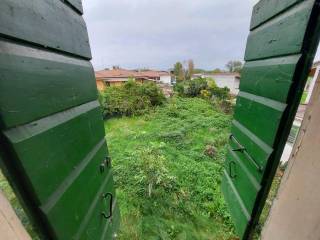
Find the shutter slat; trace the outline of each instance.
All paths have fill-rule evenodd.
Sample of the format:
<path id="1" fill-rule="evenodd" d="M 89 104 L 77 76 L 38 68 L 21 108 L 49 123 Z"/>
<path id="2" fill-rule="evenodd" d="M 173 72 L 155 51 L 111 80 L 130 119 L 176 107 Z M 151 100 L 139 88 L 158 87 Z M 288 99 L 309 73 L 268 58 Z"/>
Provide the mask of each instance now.
<path id="1" fill-rule="evenodd" d="M 243 92 L 240 92 L 237 99 L 237 103 L 234 115 L 234 119 L 239 122 L 254 134 L 270 146 L 273 146 L 274 140 L 275 140 L 276 132 L 278 129 L 282 115 L 286 107 L 285 104 L 261 97 Z"/>
<path id="2" fill-rule="evenodd" d="M 229 147 L 225 163 L 225 169 L 229 170 L 229 176 L 232 175 L 231 181 L 233 182 L 235 188 L 238 192 L 248 212 L 251 214 L 254 206 L 255 201 L 255 197 L 259 191 L 261 187 L 257 180 L 244 165 L 243 161 L 249 161 L 243 158 L 241 159 L 238 157 L 244 154 L 240 152 L 234 152 L 231 147 Z"/>
<path id="3" fill-rule="evenodd" d="M 289 91 L 293 81 L 293 77 L 296 69 L 297 64 L 301 56 L 302 55 L 294 55 L 294 56 L 275 58 L 264 60 L 249 62 L 245 63 L 244 67 L 241 72 L 241 76 L 240 87 L 242 91 L 285 103 L 288 97 Z"/>
<path id="4" fill-rule="evenodd" d="M 292 54 L 298 54 L 301 52 L 304 38 L 309 20 L 314 1 L 308 0 L 297 5 L 293 8 L 256 29 L 251 32 L 248 38 L 246 51 L 245 54 L 245 60 L 248 61 Z"/>
<path id="5" fill-rule="evenodd" d="M 82 17 L 69 7 L 60 1 L 42 0 L 30 0 L 26 1 L 16 0 L 0 0 L 0 7 L 1 11 L 0 18 L 0 33 L 9 37 L 17 39 L 41 46 L 76 55 L 86 59 L 91 59 L 91 54 L 86 26 Z"/>
<path id="6" fill-rule="evenodd" d="M 258 26 L 262 23 L 268 20 L 290 7 L 304 0 L 264 0 L 259 2 L 254 6 L 252 16 L 250 29 L 252 30 Z"/>
<path id="7" fill-rule="evenodd" d="M 229 208 L 230 212 L 231 215 L 234 220 L 236 226 L 237 226 L 236 230 L 239 236 L 243 236 L 245 232 L 247 225 L 250 220 L 250 215 L 243 203 L 228 174 L 225 170 L 223 173 L 222 182 L 222 186 L 221 186 L 225 199 L 229 204 Z"/>
<path id="8" fill-rule="evenodd" d="M 47 199 L 57 189 L 60 184 L 70 173 L 73 169 L 79 165 L 90 151 L 104 138 L 103 125 L 101 121 L 101 114 L 100 109 L 96 107 L 83 113 L 79 110 L 69 110 L 65 113 L 60 113 L 55 116 L 51 116 L 41 120 L 4 132 L 12 146 L 12 150 L 16 153 L 17 157 L 23 159 L 21 163 L 23 168 L 31 183 L 40 203 L 45 203 Z M 79 116 L 78 111 L 81 113 Z"/>
<path id="9" fill-rule="evenodd" d="M 96 99 L 97 95 L 97 91 L 92 67 L 90 62 L 76 59 L 47 51 L 24 46 L 9 42 L 0 40 L 0 70 L 1 74 L 0 87 L 1 91 L 0 98 L 0 109 L 3 116 L 1 126 L 5 129 L 30 122 L 40 118 Z"/>

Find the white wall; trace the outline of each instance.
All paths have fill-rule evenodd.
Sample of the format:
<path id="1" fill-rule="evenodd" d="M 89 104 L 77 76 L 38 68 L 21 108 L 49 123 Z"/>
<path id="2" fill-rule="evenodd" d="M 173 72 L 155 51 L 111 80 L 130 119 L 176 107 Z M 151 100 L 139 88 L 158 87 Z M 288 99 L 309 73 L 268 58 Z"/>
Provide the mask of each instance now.
<path id="1" fill-rule="evenodd" d="M 239 88 L 240 80 L 233 75 L 220 75 L 216 74 L 214 75 L 207 75 L 203 76 L 206 77 L 213 78 L 215 81 L 218 87 L 223 88 L 223 87 L 227 87 L 229 88 L 231 93 L 235 95 L 237 95 L 239 92 Z"/>
<path id="2" fill-rule="evenodd" d="M 171 75 L 163 75 L 165 76 L 160 76 L 160 82 L 166 84 L 171 84 Z"/>

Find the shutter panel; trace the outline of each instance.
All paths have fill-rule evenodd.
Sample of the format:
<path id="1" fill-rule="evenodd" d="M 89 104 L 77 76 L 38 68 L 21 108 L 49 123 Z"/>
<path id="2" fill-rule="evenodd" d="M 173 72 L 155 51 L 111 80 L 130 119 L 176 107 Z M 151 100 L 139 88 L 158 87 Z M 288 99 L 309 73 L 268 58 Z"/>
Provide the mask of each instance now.
<path id="1" fill-rule="evenodd" d="M 97 91 L 93 69 L 89 61 L 91 57 L 85 24 L 82 15 L 81 0 L 56 1 L 48 0 L 1 0 L 0 5 L 0 32 L 1 36 L 0 41 L 0 144 L 1 166 L 37 227 L 42 231 L 42 239 L 72 240 L 103 239 L 112 239 L 112 235 L 117 231 L 120 217 L 116 199 L 110 159 L 108 155 L 103 122 L 100 108 L 97 98 Z"/>
<path id="2" fill-rule="evenodd" d="M 254 6 L 251 24 L 251 30 L 247 43 L 244 66 L 240 83 L 240 91 L 237 101 L 223 176 L 222 189 L 238 234 L 243 239 L 247 239 L 260 214 L 271 185 L 274 176 L 303 92 L 304 87 L 318 44 L 320 32 L 320 0 L 262 0 Z"/>

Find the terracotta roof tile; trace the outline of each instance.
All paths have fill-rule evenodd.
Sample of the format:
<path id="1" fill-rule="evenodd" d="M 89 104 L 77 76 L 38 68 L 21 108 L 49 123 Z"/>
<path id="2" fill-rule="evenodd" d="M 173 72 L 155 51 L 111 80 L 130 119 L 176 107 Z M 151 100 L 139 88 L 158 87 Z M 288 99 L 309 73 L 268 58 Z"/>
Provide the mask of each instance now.
<path id="1" fill-rule="evenodd" d="M 121 69 L 113 69 L 111 70 L 104 70 L 95 72 L 96 79 L 97 78 L 128 78 L 133 77 L 138 78 L 153 78 L 162 76 L 166 75 L 170 75 L 170 73 L 163 71 L 154 71 L 150 70 L 146 71 L 140 71 Z"/>

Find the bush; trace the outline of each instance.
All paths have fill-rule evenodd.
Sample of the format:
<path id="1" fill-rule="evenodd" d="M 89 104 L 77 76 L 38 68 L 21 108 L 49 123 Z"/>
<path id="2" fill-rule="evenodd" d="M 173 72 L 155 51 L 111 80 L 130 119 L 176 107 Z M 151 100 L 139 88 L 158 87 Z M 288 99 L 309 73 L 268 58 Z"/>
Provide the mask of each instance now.
<path id="1" fill-rule="evenodd" d="M 142 193 L 144 197 L 152 198 L 153 197 L 165 196 L 165 192 L 175 192 L 177 183 L 174 176 L 170 175 L 165 163 L 166 159 L 159 151 L 156 147 L 151 146 L 150 148 L 143 149 L 136 152 L 137 156 L 136 162 L 135 162 L 137 170 L 134 177 L 136 186 L 139 186 L 137 194 Z"/>
<path id="2" fill-rule="evenodd" d="M 201 78 L 197 78 L 191 80 L 185 81 L 176 85 L 175 89 L 178 93 L 181 96 L 192 97 L 196 97 L 200 95 L 202 90 L 204 90 L 208 89 L 208 84 L 206 79 Z"/>
<path id="3" fill-rule="evenodd" d="M 137 84 L 134 80 L 130 80 L 121 86 L 107 88 L 106 90 L 100 93 L 99 99 L 103 110 L 103 114 L 105 118 L 113 116 L 122 116 L 139 115 L 144 113 L 153 107 L 163 104 L 165 101 L 165 97 L 162 91 L 156 84 L 152 82 L 144 84 Z"/>
<path id="4" fill-rule="evenodd" d="M 178 93 L 179 96 L 188 97 L 193 97 L 212 98 L 216 98 L 220 100 L 227 100 L 231 99 L 230 91 L 227 87 L 221 88 L 218 87 L 213 79 L 209 78 L 196 78 L 194 79 L 182 82 L 176 85 L 174 90 Z"/>
<path id="5" fill-rule="evenodd" d="M 209 101 L 216 108 L 222 111 L 227 114 L 231 114 L 233 111 L 234 104 L 232 100 L 232 97 L 230 93 L 230 89 L 226 87 L 222 88 L 218 87 L 214 80 L 211 78 L 197 78 L 182 82 L 176 85 L 174 89 L 177 94 L 182 97 L 200 97 Z"/>
<path id="6" fill-rule="evenodd" d="M 226 87 L 222 88 L 216 87 L 214 87 L 210 89 L 211 92 L 213 97 L 223 100 L 227 100 L 231 99 L 230 90 L 230 89 Z"/>

